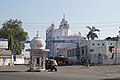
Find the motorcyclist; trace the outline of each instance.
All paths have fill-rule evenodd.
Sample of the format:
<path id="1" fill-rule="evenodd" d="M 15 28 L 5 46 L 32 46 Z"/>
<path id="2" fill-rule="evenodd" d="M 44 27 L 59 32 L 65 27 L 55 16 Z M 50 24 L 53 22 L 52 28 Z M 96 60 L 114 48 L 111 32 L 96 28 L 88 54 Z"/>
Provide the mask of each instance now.
<path id="1" fill-rule="evenodd" d="M 53 62 L 52 60 L 50 64 L 51 66 L 51 67 L 50 71 L 54 71 L 52 70 L 57 71 L 57 66 L 58 66 L 56 61 L 54 59 Z"/>
<path id="2" fill-rule="evenodd" d="M 52 70 L 57 71 L 57 67 L 58 65 L 56 61 L 57 60 L 50 59 L 48 61 L 47 59 L 46 65 L 46 69 L 51 70 L 49 71 L 54 71 Z"/>

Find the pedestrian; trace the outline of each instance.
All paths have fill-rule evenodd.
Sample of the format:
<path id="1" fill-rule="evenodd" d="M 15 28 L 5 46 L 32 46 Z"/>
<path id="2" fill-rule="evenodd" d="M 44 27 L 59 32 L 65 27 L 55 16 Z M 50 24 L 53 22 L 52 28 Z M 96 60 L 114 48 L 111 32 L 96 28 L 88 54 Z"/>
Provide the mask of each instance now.
<path id="1" fill-rule="evenodd" d="M 89 66 L 89 60 L 87 58 L 86 63 L 86 68 L 90 67 Z"/>
<path id="2" fill-rule="evenodd" d="M 85 59 L 86 58 L 82 57 L 81 62 L 81 63 L 84 67 L 85 63 Z"/>

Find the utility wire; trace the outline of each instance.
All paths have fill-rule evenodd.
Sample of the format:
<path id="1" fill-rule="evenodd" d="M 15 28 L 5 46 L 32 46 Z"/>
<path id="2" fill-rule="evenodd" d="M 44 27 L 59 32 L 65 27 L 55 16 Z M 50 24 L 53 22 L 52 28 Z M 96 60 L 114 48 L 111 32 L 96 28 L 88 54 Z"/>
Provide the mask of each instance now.
<path id="1" fill-rule="evenodd" d="M 81 28 L 82 26 L 82 28 L 90 25 L 97 27 L 119 27 L 120 26 L 120 22 L 101 22 L 97 23 L 98 22 L 94 23 L 69 23 L 71 29 L 73 27 L 77 27 Z M 27 28 L 26 27 L 30 28 L 34 28 L 38 27 L 42 29 L 45 28 L 49 28 L 51 24 L 52 23 L 22 23 L 22 27 L 23 27 Z M 58 26 L 59 25 L 60 23 L 56 23 L 55 22 L 55 26 L 56 28 L 60 26 Z M 1 28 L 2 27 L 2 23 L 3 24 L 1 20 L 0 23 L 1 26 L 0 26 Z M 57 26 L 56 25 L 57 24 L 58 24 L 58 25 Z"/>
<path id="2" fill-rule="evenodd" d="M 73 25 L 77 24 L 75 25 L 84 24 L 107 24 L 116 23 L 120 23 L 120 21 L 115 21 L 117 22 L 90 22 L 86 23 L 82 22 L 84 23 L 75 22 L 71 23 L 67 22 L 70 24 L 75 24 Z M 30 22 L 22 22 L 22 24 L 53 24 L 51 23 L 47 22 L 49 23 L 44 22 L 42 23 Z M 4 23 L 6 21 L 0 21 L 0 23 Z M 54 23 L 57 24 L 61 24 L 59 23 Z"/>

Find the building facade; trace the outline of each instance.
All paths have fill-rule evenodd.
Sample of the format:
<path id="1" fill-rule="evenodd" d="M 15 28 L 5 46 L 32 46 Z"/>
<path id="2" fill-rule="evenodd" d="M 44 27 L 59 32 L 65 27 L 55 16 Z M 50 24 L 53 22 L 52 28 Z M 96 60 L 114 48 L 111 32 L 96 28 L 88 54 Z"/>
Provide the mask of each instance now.
<path id="1" fill-rule="evenodd" d="M 76 47 L 76 46 L 80 46 L 78 45 L 80 40 L 81 40 L 81 34 L 79 33 L 80 34 L 76 34 L 70 35 L 69 33 L 70 29 L 69 31 L 69 25 L 67 21 L 66 22 L 65 17 L 63 17 L 62 21 L 61 21 L 58 29 L 55 29 L 55 25 L 53 24 L 51 24 L 50 28 L 46 30 L 46 48 L 51 50 L 50 51 L 50 52 L 47 53 L 48 57 L 53 57 L 53 58 L 58 56 L 61 55 L 62 55 L 67 58 L 71 57 L 69 53 L 68 54 L 69 50 L 70 49 L 74 49 L 74 52 Z M 74 59 L 76 56 L 75 52 L 74 54 L 73 52 L 74 56 L 72 59 Z"/>
<path id="2" fill-rule="evenodd" d="M 120 44 L 119 45 L 120 41 L 115 41 L 101 40 L 89 40 L 87 41 L 82 41 L 80 44 L 80 58 L 82 59 L 83 56 L 84 58 L 90 60 L 92 64 L 120 64 L 120 52 L 119 54 L 120 50 L 119 52 Z"/>
<path id="3" fill-rule="evenodd" d="M 11 50 L 8 50 L 8 39 L 0 38 L 0 66 L 3 66 L 10 65 L 11 62 L 12 64 L 12 55 Z"/>
<path id="4" fill-rule="evenodd" d="M 91 64 L 120 64 L 120 40 L 117 41 L 113 40 L 87 40 L 83 37 L 82 37 L 80 33 L 76 34 L 74 34 L 70 35 L 69 32 L 70 30 L 69 29 L 70 27 L 68 23 L 65 19 L 65 17 L 63 17 L 62 21 L 61 21 L 58 29 L 56 29 L 54 24 L 55 23 L 51 24 L 50 29 L 49 27 L 46 31 L 46 48 L 51 50 L 49 51 L 51 52 L 47 52 L 47 56 L 49 57 L 53 57 L 53 58 L 58 56 L 60 55 L 64 56 L 64 57 L 69 59 L 73 62 L 77 63 L 81 63 L 83 58 L 86 60 L 90 60 Z"/>

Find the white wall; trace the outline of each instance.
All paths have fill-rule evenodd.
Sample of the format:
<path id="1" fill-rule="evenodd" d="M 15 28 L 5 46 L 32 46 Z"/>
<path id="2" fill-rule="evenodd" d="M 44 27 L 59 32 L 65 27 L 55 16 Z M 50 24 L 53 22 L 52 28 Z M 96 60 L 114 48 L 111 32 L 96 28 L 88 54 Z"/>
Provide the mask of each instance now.
<path id="1" fill-rule="evenodd" d="M 60 36 L 62 36 L 62 32 L 61 29 L 55 29 L 53 32 L 53 37 Z"/>
<path id="2" fill-rule="evenodd" d="M 106 45 L 105 41 L 101 40 L 91 40 L 90 43 L 90 49 L 91 49 L 95 50 L 89 54 L 91 54 L 91 61 L 94 61 L 94 63 L 98 63 L 98 56 L 99 54 L 104 55 L 106 54 Z M 94 45 L 93 46 L 93 44 L 94 44 Z"/>
<path id="3" fill-rule="evenodd" d="M 24 62 L 24 55 L 20 54 L 22 55 L 16 55 L 16 61 L 13 61 L 14 64 L 24 64 L 25 60 Z"/>
<path id="4" fill-rule="evenodd" d="M 0 58 L 0 66 L 4 66 L 9 65 L 12 61 L 12 59 L 10 58 L 6 58 L 4 63 L 3 64 L 3 60 L 4 59 Z"/>
<path id="5" fill-rule="evenodd" d="M 99 63 L 98 56 L 100 53 L 102 56 L 102 64 L 115 64 L 115 55 L 113 59 L 111 59 L 112 55 L 112 52 L 109 51 L 109 47 L 113 46 L 116 47 L 116 41 L 112 41 L 100 40 L 88 40 L 90 41 L 85 41 L 81 42 L 81 45 L 79 46 L 86 46 L 87 45 L 88 50 L 88 54 L 90 54 L 90 56 L 91 62 L 95 62 L 93 63 L 98 64 Z M 120 63 L 119 61 L 120 61 L 119 57 L 120 59 L 120 55 L 118 52 L 117 56 L 117 60 L 116 63 Z M 91 48 L 93 50 L 94 51 L 90 52 Z M 119 43 L 118 46 L 120 45 Z"/>
<path id="6" fill-rule="evenodd" d="M 16 61 L 14 61 L 14 64 L 24 64 L 24 59 L 16 59 Z"/>

